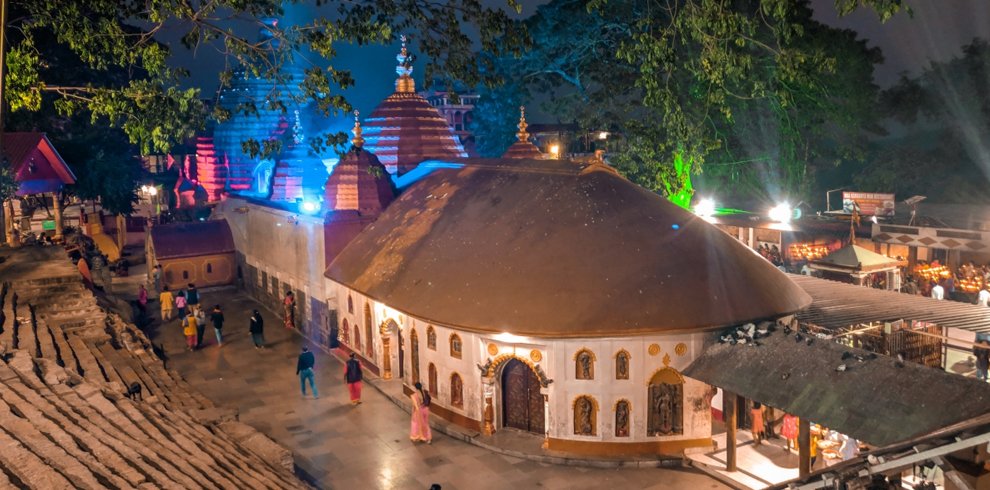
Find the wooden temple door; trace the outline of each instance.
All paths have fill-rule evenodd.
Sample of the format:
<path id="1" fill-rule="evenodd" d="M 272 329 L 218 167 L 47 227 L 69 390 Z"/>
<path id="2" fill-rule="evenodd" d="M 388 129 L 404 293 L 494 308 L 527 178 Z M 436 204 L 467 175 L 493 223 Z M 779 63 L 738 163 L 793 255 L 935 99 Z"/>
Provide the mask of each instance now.
<path id="1" fill-rule="evenodd" d="M 512 427 L 531 432 L 543 434 L 545 430 L 543 397 L 541 393 L 539 380 L 534 372 L 526 364 L 512 358 L 504 367 L 502 377 L 502 394 L 503 426 Z"/>

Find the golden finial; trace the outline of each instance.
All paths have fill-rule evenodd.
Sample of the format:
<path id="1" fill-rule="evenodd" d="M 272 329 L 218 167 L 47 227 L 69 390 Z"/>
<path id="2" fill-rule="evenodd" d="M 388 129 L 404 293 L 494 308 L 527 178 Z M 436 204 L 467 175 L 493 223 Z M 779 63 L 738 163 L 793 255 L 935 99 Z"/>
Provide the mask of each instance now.
<path id="1" fill-rule="evenodd" d="M 518 126 L 519 131 L 517 134 L 518 140 L 522 142 L 526 142 L 529 138 L 529 134 L 526 130 L 528 126 L 525 119 L 525 107 L 520 105 L 520 118 Z"/>
<path id="2" fill-rule="evenodd" d="M 407 38 L 404 34 L 400 36 L 402 44 L 401 52 L 396 58 L 398 63 L 396 69 L 398 77 L 396 81 L 396 92 L 410 93 L 415 91 L 415 84 L 411 74 L 413 70 L 407 48 Z"/>
<path id="3" fill-rule="evenodd" d="M 359 111 L 355 110 L 354 112 L 355 120 L 355 124 L 352 131 L 354 135 L 351 141 L 354 148 L 362 148 L 365 141 L 362 136 L 362 129 L 360 124 L 359 115 Z"/>

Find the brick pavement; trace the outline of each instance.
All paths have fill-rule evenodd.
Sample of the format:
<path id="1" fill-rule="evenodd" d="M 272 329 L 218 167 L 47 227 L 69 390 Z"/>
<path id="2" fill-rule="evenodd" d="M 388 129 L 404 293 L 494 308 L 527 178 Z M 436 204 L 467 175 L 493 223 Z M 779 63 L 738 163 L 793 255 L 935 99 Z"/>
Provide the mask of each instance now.
<path id="1" fill-rule="evenodd" d="M 726 488 L 721 484 L 697 471 L 676 469 L 604 469 L 551 465 L 499 454 L 435 433 L 432 445 L 413 444 L 408 440 L 409 416 L 374 388 L 365 385 L 362 405 L 350 406 L 342 376 L 342 363 L 322 349 L 312 348 L 316 355 L 316 380 L 321 398 L 302 397 L 295 371 L 296 358 L 306 340 L 293 331 L 282 328 L 273 312 L 263 310 L 267 348 L 261 351 L 253 349 L 247 329 L 250 311 L 260 306 L 241 292 L 229 290 L 204 293 L 203 305 L 223 304 L 226 320 L 224 347 L 219 349 L 209 327 L 204 348 L 192 353 L 184 351 L 184 340 L 176 320 L 164 326 L 156 321 L 149 329 L 155 343 L 163 343 L 169 355 L 169 368 L 178 370 L 188 382 L 217 404 L 238 409 L 240 420 L 260 430 L 294 452 L 299 472 L 322 488 L 427 489 L 431 483 L 440 483 L 444 489 L 600 489 L 604 488 L 695 489 Z"/>

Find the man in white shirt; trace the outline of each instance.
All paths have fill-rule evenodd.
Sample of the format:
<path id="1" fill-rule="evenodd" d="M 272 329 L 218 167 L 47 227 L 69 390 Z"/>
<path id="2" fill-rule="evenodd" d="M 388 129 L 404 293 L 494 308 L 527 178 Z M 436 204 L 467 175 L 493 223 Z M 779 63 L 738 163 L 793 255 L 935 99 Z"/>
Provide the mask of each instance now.
<path id="1" fill-rule="evenodd" d="M 977 304 L 983 306 L 988 306 L 988 303 L 990 303 L 990 290 L 989 292 L 986 286 L 978 293 Z"/>
<path id="2" fill-rule="evenodd" d="M 938 300 L 944 300 L 944 287 L 939 284 L 935 284 L 931 291 L 931 298 Z"/>

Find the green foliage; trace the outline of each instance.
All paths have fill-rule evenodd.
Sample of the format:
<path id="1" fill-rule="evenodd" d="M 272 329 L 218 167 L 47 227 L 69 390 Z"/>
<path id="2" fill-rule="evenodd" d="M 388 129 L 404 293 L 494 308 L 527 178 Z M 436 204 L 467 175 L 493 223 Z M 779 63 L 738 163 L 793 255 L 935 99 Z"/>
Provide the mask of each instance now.
<path id="1" fill-rule="evenodd" d="M 55 99 L 54 107 L 64 116 L 86 113 L 94 122 L 122 129 L 142 153 L 165 152 L 205 127 L 207 113 L 197 90 L 182 88 L 188 69 L 170 67 L 171 48 L 155 40 L 161 32 L 177 33 L 185 50 L 216 49 L 227 59 L 221 78 L 222 86 L 232 82 L 235 67 L 248 76 L 260 77 L 272 83 L 268 100 L 312 101 L 325 113 L 352 109 L 339 92 L 355 83 L 349 71 L 333 67 L 338 42 L 365 44 L 392 41 L 398 32 L 413 34 L 416 47 L 430 60 L 426 69 L 428 79 L 435 72 L 473 84 L 492 80 L 482 75 L 482 65 L 475 61 L 471 35 L 475 35 L 485 49 L 499 54 L 525 45 L 525 34 L 503 9 L 486 8 L 480 0 L 452 0 L 444 3 L 425 0 L 359 0 L 339 3 L 331 15 L 314 17 L 296 25 L 271 27 L 272 39 L 260 42 L 253 39 L 264 18 L 282 14 L 282 0 L 219 0 L 203 2 L 164 0 L 11 0 L 11 22 L 6 29 L 11 43 L 9 51 L 6 100 L 13 110 L 39 111 L 46 95 Z M 89 76 L 72 79 L 51 77 L 52 68 L 67 62 L 37 44 L 42 38 L 53 38 L 62 51 L 87 70 Z M 297 58 L 308 64 L 303 80 L 292 80 L 282 68 Z M 231 112 L 219 108 L 211 114 L 220 120 L 231 117 Z M 273 151 L 259 143 L 246 143 L 256 151 Z M 339 135 L 327 135 L 325 143 L 334 144 Z M 316 6 L 328 10 L 328 1 L 316 0 Z M 258 108 L 245 106 L 237 109 L 249 114 Z M 519 5 L 513 0 L 506 3 L 518 11 Z M 274 103 L 275 109 L 284 110 L 284 104 Z"/>
<path id="2" fill-rule="evenodd" d="M 6 165 L 0 164 L 0 204 L 1 204 L 14 196 L 19 186 L 16 181 L 11 168 Z"/>
<path id="3" fill-rule="evenodd" d="M 501 156 L 511 144 L 517 140 L 517 136 L 521 99 L 521 88 L 518 83 L 510 80 L 502 86 L 495 88 L 484 87 L 479 92 L 479 98 L 472 113 L 473 117 L 468 127 L 476 137 L 476 149 L 481 156 L 496 158 Z"/>

